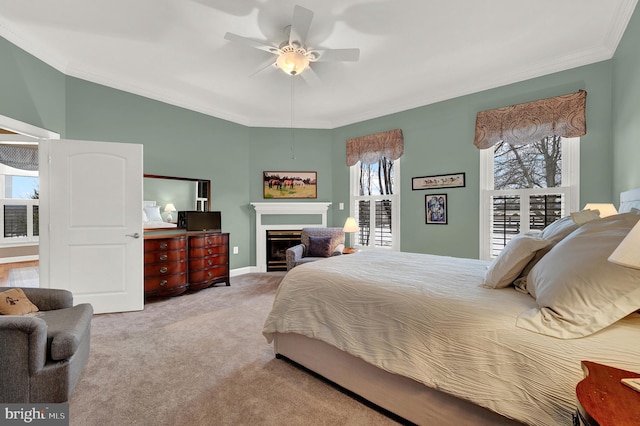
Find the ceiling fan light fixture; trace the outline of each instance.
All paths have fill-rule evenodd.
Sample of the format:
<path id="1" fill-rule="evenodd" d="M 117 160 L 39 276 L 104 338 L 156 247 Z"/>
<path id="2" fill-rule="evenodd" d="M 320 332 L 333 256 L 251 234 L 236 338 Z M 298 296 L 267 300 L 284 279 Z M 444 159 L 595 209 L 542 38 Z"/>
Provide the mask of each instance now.
<path id="1" fill-rule="evenodd" d="M 286 73 L 293 76 L 301 73 L 307 68 L 309 64 L 309 60 L 305 54 L 298 50 L 283 51 L 279 56 L 276 61 L 277 66 Z"/>

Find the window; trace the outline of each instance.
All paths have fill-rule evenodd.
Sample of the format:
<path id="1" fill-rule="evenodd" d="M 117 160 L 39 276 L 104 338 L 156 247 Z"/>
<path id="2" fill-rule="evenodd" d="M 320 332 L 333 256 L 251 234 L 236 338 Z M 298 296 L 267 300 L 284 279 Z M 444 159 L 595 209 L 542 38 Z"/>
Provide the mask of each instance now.
<path id="1" fill-rule="evenodd" d="M 399 167 L 399 161 L 394 161 L 383 156 L 379 161 L 371 164 L 365 164 L 359 161 L 356 165 L 351 166 L 351 214 L 356 220 L 360 230 L 353 235 L 353 245 L 362 248 L 382 248 L 398 250 L 400 246 L 399 191 L 400 186 Z"/>
<path id="2" fill-rule="evenodd" d="M 19 239 L 36 240 L 39 235 L 39 180 L 38 176 L 32 176 L 12 174 L 0 175 L 3 179 L 0 183 L 4 197 L 0 197 L 0 219 L 2 223 L 3 232 L 0 236 L 0 244 L 7 243 L 12 243 Z"/>
<path id="3" fill-rule="evenodd" d="M 504 247 L 516 234 L 530 230 L 541 229 L 572 211 L 578 210 L 579 182 L 579 138 L 563 138 L 554 135 L 530 144 L 514 146 L 501 142 L 492 147 L 480 151 L 480 177 L 481 181 L 480 210 L 480 259 L 490 259 L 498 255 Z"/>

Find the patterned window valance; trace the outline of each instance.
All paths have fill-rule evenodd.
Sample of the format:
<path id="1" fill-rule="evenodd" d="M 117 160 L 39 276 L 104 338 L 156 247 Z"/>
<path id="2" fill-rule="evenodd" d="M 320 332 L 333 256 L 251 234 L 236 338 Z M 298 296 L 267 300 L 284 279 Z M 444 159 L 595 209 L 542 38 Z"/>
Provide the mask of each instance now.
<path id="1" fill-rule="evenodd" d="M 490 148 L 500 141 L 504 141 L 512 145 L 521 145 L 537 141 L 549 136 L 576 137 L 586 134 L 585 110 L 586 104 L 586 91 L 580 90 L 579 92 L 491 110 L 482 111 L 477 114 L 474 144 L 480 149 Z"/>
<path id="2" fill-rule="evenodd" d="M 0 145 L 0 163 L 22 170 L 37 171 L 39 168 L 39 164 L 38 145 Z"/>
<path id="3" fill-rule="evenodd" d="M 402 130 L 400 129 L 392 130 L 346 140 L 346 161 L 348 166 L 353 166 L 359 161 L 365 164 L 369 164 L 377 162 L 383 157 L 393 160 L 400 158 L 403 154 L 404 146 Z"/>

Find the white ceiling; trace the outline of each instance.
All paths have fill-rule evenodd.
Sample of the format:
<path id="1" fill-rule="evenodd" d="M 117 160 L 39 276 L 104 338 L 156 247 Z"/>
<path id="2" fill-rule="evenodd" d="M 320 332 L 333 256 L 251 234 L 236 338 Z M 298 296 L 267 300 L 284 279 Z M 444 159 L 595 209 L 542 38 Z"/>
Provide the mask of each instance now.
<path id="1" fill-rule="evenodd" d="M 290 127 L 325 128 L 336 127 L 611 58 L 638 0 L 537 0 L 533 1 L 421 0 L 103 0 L 0 0 L 0 35 L 68 75 L 131 92 L 249 126 Z M 299 77 L 291 77 L 274 67 L 252 76 L 274 55 L 223 39 L 226 31 L 260 40 L 282 41 L 295 4 L 311 9 L 315 14 L 306 44 L 313 48 L 360 48 L 359 62 L 314 63 L 313 67 L 322 82 L 312 88 Z M 291 78 L 295 89 L 291 97 Z"/>

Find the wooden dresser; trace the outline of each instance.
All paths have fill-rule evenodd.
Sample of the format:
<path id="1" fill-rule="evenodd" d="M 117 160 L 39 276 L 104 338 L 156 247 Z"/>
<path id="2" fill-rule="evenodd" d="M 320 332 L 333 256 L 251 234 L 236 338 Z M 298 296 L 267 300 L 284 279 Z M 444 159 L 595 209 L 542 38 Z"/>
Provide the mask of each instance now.
<path id="1" fill-rule="evenodd" d="M 224 282 L 229 285 L 229 233 L 212 233 L 214 234 L 194 235 L 189 235 L 189 288 L 196 290 L 202 289 L 216 283 Z"/>
<path id="2" fill-rule="evenodd" d="M 145 298 L 160 296 L 175 296 L 189 290 L 199 290 L 218 283 L 225 283 L 230 286 L 229 275 L 229 233 L 201 231 L 166 230 L 145 232 L 144 240 L 144 290 Z"/>
<path id="3" fill-rule="evenodd" d="M 181 293 L 187 290 L 188 283 L 187 280 L 187 236 L 179 236 L 152 238 L 145 236 L 144 247 L 144 290 L 145 296 L 173 296 Z"/>

